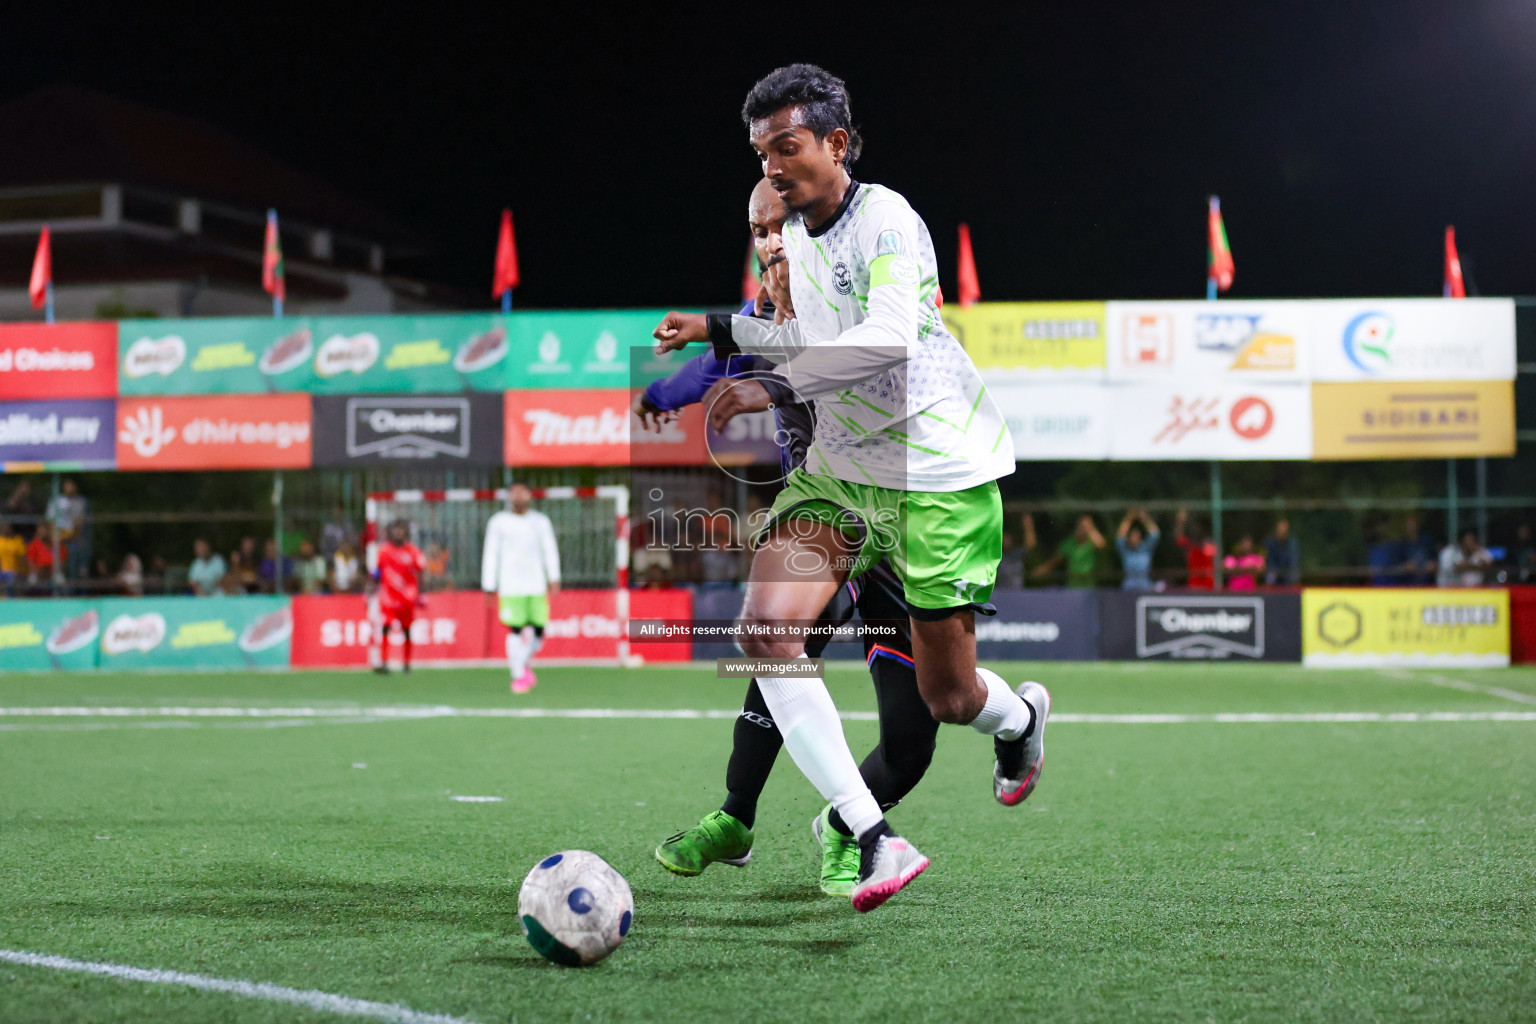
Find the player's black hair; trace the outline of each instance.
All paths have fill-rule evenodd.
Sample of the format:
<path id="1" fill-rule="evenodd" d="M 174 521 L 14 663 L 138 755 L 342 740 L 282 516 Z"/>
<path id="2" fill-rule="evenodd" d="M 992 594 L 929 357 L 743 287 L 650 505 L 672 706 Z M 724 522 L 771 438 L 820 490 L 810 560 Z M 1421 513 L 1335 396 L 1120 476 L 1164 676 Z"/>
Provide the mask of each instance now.
<path id="1" fill-rule="evenodd" d="M 852 122 L 848 90 L 844 81 L 819 66 L 805 63 L 796 63 L 775 69 L 757 82 L 748 93 L 742 108 L 742 120 L 750 128 L 752 121 L 766 117 L 787 106 L 799 106 L 803 111 L 803 122 L 821 142 L 835 129 L 842 128 L 848 133 L 849 140 L 844 166 L 850 168 L 862 151 L 862 137 Z"/>

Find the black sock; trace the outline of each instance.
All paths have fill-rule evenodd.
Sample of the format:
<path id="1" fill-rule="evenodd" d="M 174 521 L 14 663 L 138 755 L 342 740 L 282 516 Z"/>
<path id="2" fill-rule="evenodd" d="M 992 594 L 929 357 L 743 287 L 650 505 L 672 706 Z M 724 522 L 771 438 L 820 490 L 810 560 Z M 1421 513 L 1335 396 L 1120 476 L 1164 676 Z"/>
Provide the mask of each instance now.
<path id="1" fill-rule="evenodd" d="M 743 794 L 728 792 L 727 796 L 720 809 L 735 818 L 749 829 L 753 827 L 755 822 L 756 799 Z"/>
<path id="2" fill-rule="evenodd" d="M 1033 705 L 1026 701 L 1020 698 L 1029 710 L 1030 720 L 1028 726 L 1021 735 L 1020 739 L 1026 739 L 1032 735 L 1036 728 L 1037 714 Z"/>
<path id="3" fill-rule="evenodd" d="M 733 746 L 726 772 L 727 797 L 721 809 L 750 828 L 754 826 L 756 806 L 782 744 L 782 737 L 754 679 L 748 689 L 741 714 L 736 720 L 733 733 Z"/>
<path id="4" fill-rule="evenodd" d="M 841 817 L 836 808 L 834 808 L 829 812 L 828 822 L 831 828 L 837 832 L 845 836 L 853 836 L 853 830 L 849 828 Z"/>
<path id="5" fill-rule="evenodd" d="M 878 840 L 883 836 L 896 836 L 894 832 L 882 816 L 879 822 L 858 839 L 860 854 L 860 862 L 859 879 L 867 878 L 872 869 Z"/>

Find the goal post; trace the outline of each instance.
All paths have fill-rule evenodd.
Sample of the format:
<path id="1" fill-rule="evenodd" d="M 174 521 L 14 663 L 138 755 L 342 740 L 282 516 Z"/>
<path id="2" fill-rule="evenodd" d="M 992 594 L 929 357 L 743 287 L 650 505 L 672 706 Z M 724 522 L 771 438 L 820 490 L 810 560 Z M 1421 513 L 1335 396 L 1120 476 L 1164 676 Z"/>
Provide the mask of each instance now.
<path id="1" fill-rule="evenodd" d="M 389 522 L 400 517 L 410 521 L 412 539 L 428 556 L 428 572 L 422 583 L 439 589 L 478 590 L 486 526 L 492 514 L 508 507 L 509 488 L 488 489 L 398 490 L 369 493 L 365 503 L 365 559 L 370 574 L 377 568 L 377 547 Z M 622 485 L 532 488 L 534 507 L 550 518 L 560 552 L 562 588 L 614 590 L 618 626 L 617 661 L 630 665 L 629 622 L 629 490 Z"/>

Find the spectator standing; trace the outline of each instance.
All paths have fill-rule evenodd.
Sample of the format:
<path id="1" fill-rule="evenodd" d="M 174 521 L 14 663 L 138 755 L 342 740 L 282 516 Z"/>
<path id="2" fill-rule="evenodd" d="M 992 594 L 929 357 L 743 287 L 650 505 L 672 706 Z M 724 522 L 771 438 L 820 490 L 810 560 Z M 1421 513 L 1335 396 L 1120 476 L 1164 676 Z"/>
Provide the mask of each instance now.
<path id="1" fill-rule="evenodd" d="M 61 544 L 68 544 L 68 552 L 64 559 L 64 574 L 67 579 L 80 579 L 85 577 L 90 563 L 91 547 L 87 500 L 79 493 L 77 482 L 70 477 L 62 481 L 60 492 L 49 500 L 44 515 Z"/>
<path id="2" fill-rule="evenodd" d="M 1090 515 L 1084 514 L 1078 518 L 1072 535 L 1059 544 L 1055 555 L 1036 568 L 1032 575 L 1038 577 L 1045 577 L 1054 572 L 1058 565 L 1066 565 L 1066 586 L 1077 588 L 1093 588 L 1097 581 L 1097 564 L 1100 551 L 1106 547 L 1105 538 L 1098 531 Z"/>
<path id="3" fill-rule="evenodd" d="M 354 593 L 359 587 L 361 578 L 359 561 L 352 541 L 343 541 L 336 551 L 332 559 L 332 573 L 331 582 L 333 591 L 337 593 Z"/>
<path id="4" fill-rule="evenodd" d="M 356 538 L 342 506 L 338 504 L 333 509 L 331 520 L 323 526 L 320 541 L 319 554 L 330 563 L 343 544 L 355 544 Z"/>
<path id="5" fill-rule="evenodd" d="M 256 572 L 259 592 L 270 594 L 276 593 L 276 581 L 280 563 L 283 580 L 287 582 L 293 581 L 292 560 L 286 556 L 279 555 L 275 539 L 268 539 L 264 546 L 263 555 Z"/>
<path id="6" fill-rule="evenodd" d="M 7 596 L 14 596 L 15 584 L 22 574 L 26 565 L 26 544 L 16 532 L 10 521 L 0 520 L 0 586 Z"/>
<path id="7" fill-rule="evenodd" d="M 1003 550 L 997 573 L 995 586 L 999 589 L 1022 589 L 1024 585 L 1024 566 L 1023 551 L 1018 548 L 1015 534 L 1006 530 L 1003 535 Z"/>
<path id="8" fill-rule="evenodd" d="M 631 571 L 631 579 L 639 584 L 652 589 L 666 586 L 670 581 L 673 569 L 672 553 L 664 540 L 656 536 L 649 518 L 638 522 L 636 533 L 640 542 L 633 548 Z"/>
<path id="9" fill-rule="evenodd" d="M 119 587 L 124 595 L 132 597 L 142 597 L 144 593 L 144 576 L 141 558 L 130 552 L 124 559 L 116 578 Z"/>
<path id="10" fill-rule="evenodd" d="M 1023 550 L 1022 561 L 1024 569 L 1025 587 L 1028 585 L 1041 561 L 1038 534 L 1034 518 L 1032 513 L 1027 512 L 1022 516 L 1023 538 Z"/>
<path id="11" fill-rule="evenodd" d="M 438 541 L 432 541 L 427 544 L 424 556 L 423 589 L 433 591 L 448 589 L 452 583 L 449 573 L 450 551 Z"/>
<path id="12" fill-rule="evenodd" d="M 1387 536 L 1384 531 L 1378 535 L 1372 530 L 1367 530 L 1367 538 L 1370 542 L 1367 551 L 1367 562 L 1370 584 L 1374 586 L 1394 586 L 1401 582 L 1401 554 L 1402 544 L 1400 539 Z"/>
<path id="13" fill-rule="evenodd" d="M 199 538 L 194 541 L 194 559 L 188 571 L 188 582 L 194 594 L 200 596 L 210 596 L 224 594 L 224 580 L 228 570 L 224 559 L 211 551 L 211 547 L 205 539 Z"/>
<path id="14" fill-rule="evenodd" d="M 1224 567 L 1228 571 L 1227 588 L 1234 591 L 1256 591 L 1259 577 L 1265 573 L 1265 558 L 1256 551 L 1252 537 L 1244 535 L 1234 547 L 1233 552 L 1224 559 Z"/>
<path id="15" fill-rule="evenodd" d="M 30 523 L 35 520 L 38 514 L 38 508 L 31 491 L 32 485 L 30 480 L 23 477 L 14 488 L 5 505 L 5 515 L 14 522 L 19 521 Z M 18 534 L 24 535 L 31 530 L 17 530 Z"/>
<path id="16" fill-rule="evenodd" d="M 241 540 L 237 559 L 232 555 L 231 566 L 239 565 L 242 593 L 257 593 L 260 589 L 260 580 L 258 576 L 259 559 L 254 538 L 247 536 Z"/>
<path id="17" fill-rule="evenodd" d="M 1175 542 L 1185 554 L 1187 571 L 1186 586 L 1191 589 L 1215 590 L 1214 566 L 1218 552 L 1214 544 L 1203 531 L 1196 532 L 1193 537 L 1187 535 L 1188 516 L 1186 510 L 1180 509 L 1175 515 Z"/>
<path id="18" fill-rule="evenodd" d="M 239 595 L 247 593 L 246 580 L 247 567 L 243 563 L 241 552 L 237 550 L 230 553 L 227 570 L 220 584 L 219 591 L 224 594 Z"/>
<path id="19" fill-rule="evenodd" d="M 1517 528 L 1515 541 L 1511 549 L 1511 561 L 1512 565 L 1511 578 L 1514 582 L 1525 583 L 1536 581 L 1536 540 L 1533 540 L 1533 531 L 1529 523 L 1521 523 Z"/>
<path id="20" fill-rule="evenodd" d="M 315 549 L 313 544 L 307 539 L 301 542 L 294 574 L 300 593 L 310 595 L 321 593 L 327 578 L 327 561 Z"/>
<path id="21" fill-rule="evenodd" d="M 1117 529 L 1116 546 L 1122 564 L 1123 574 L 1122 588 L 1128 590 L 1149 590 L 1153 588 L 1150 570 L 1155 549 L 1160 539 L 1160 532 L 1154 519 L 1145 508 L 1128 510 Z"/>
<path id="22" fill-rule="evenodd" d="M 700 567 L 704 589 L 728 589 L 734 587 L 741 577 L 741 563 L 740 554 L 736 549 L 729 521 L 718 516 L 711 528 L 711 535 L 714 545 L 700 553 Z"/>
<path id="23" fill-rule="evenodd" d="M 38 524 L 31 542 L 27 545 L 26 554 L 29 586 L 36 587 L 50 583 L 56 573 L 51 528 L 47 521 Z"/>
<path id="24" fill-rule="evenodd" d="M 1424 586 L 1437 581 L 1437 563 L 1435 547 L 1430 537 L 1421 528 L 1417 516 L 1411 515 L 1404 520 L 1403 532 L 1397 549 L 1396 560 L 1398 564 L 1396 582 L 1409 586 Z"/>
<path id="25" fill-rule="evenodd" d="M 1479 587 L 1485 584 L 1485 571 L 1492 563 L 1491 555 L 1478 541 L 1476 533 L 1469 530 L 1464 533 L 1460 544 L 1448 543 L 1440 553 L 1436 585 L 1443 587 Z"/>
<path id="26" fill-rule="evenodd" d="M 1264 578 L 1267 585 L 1294 586 L 1300 585 L 1299 546 L 1297 538 L 1292 534 L 1288 519 L 1281 517 L 1275 524 L 1273 531 L 1265 541 L 1263 554 L 1261 559 L 1266 569 Z"/>

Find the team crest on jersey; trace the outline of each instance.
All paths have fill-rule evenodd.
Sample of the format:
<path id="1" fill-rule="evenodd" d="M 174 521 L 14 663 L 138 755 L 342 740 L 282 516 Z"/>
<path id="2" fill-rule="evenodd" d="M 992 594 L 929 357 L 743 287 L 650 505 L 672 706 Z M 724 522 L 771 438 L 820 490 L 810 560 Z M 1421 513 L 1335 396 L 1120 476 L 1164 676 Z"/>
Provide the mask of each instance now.
<path id="1" fill-rule="evenodd" d="M 853 285 L 851 273 L 845 261 L 838 261 L 833 269 L 834 285 L 839 294 L 847 295 L 851 293 Z"/>
<path id="2" fill-rule="evenodd" d="M 899 255 L 904 251 L 900 234 L 894 230 L 885 230 L 880 236 L 877 248 L 876 256 L 885 255 Z"/>

